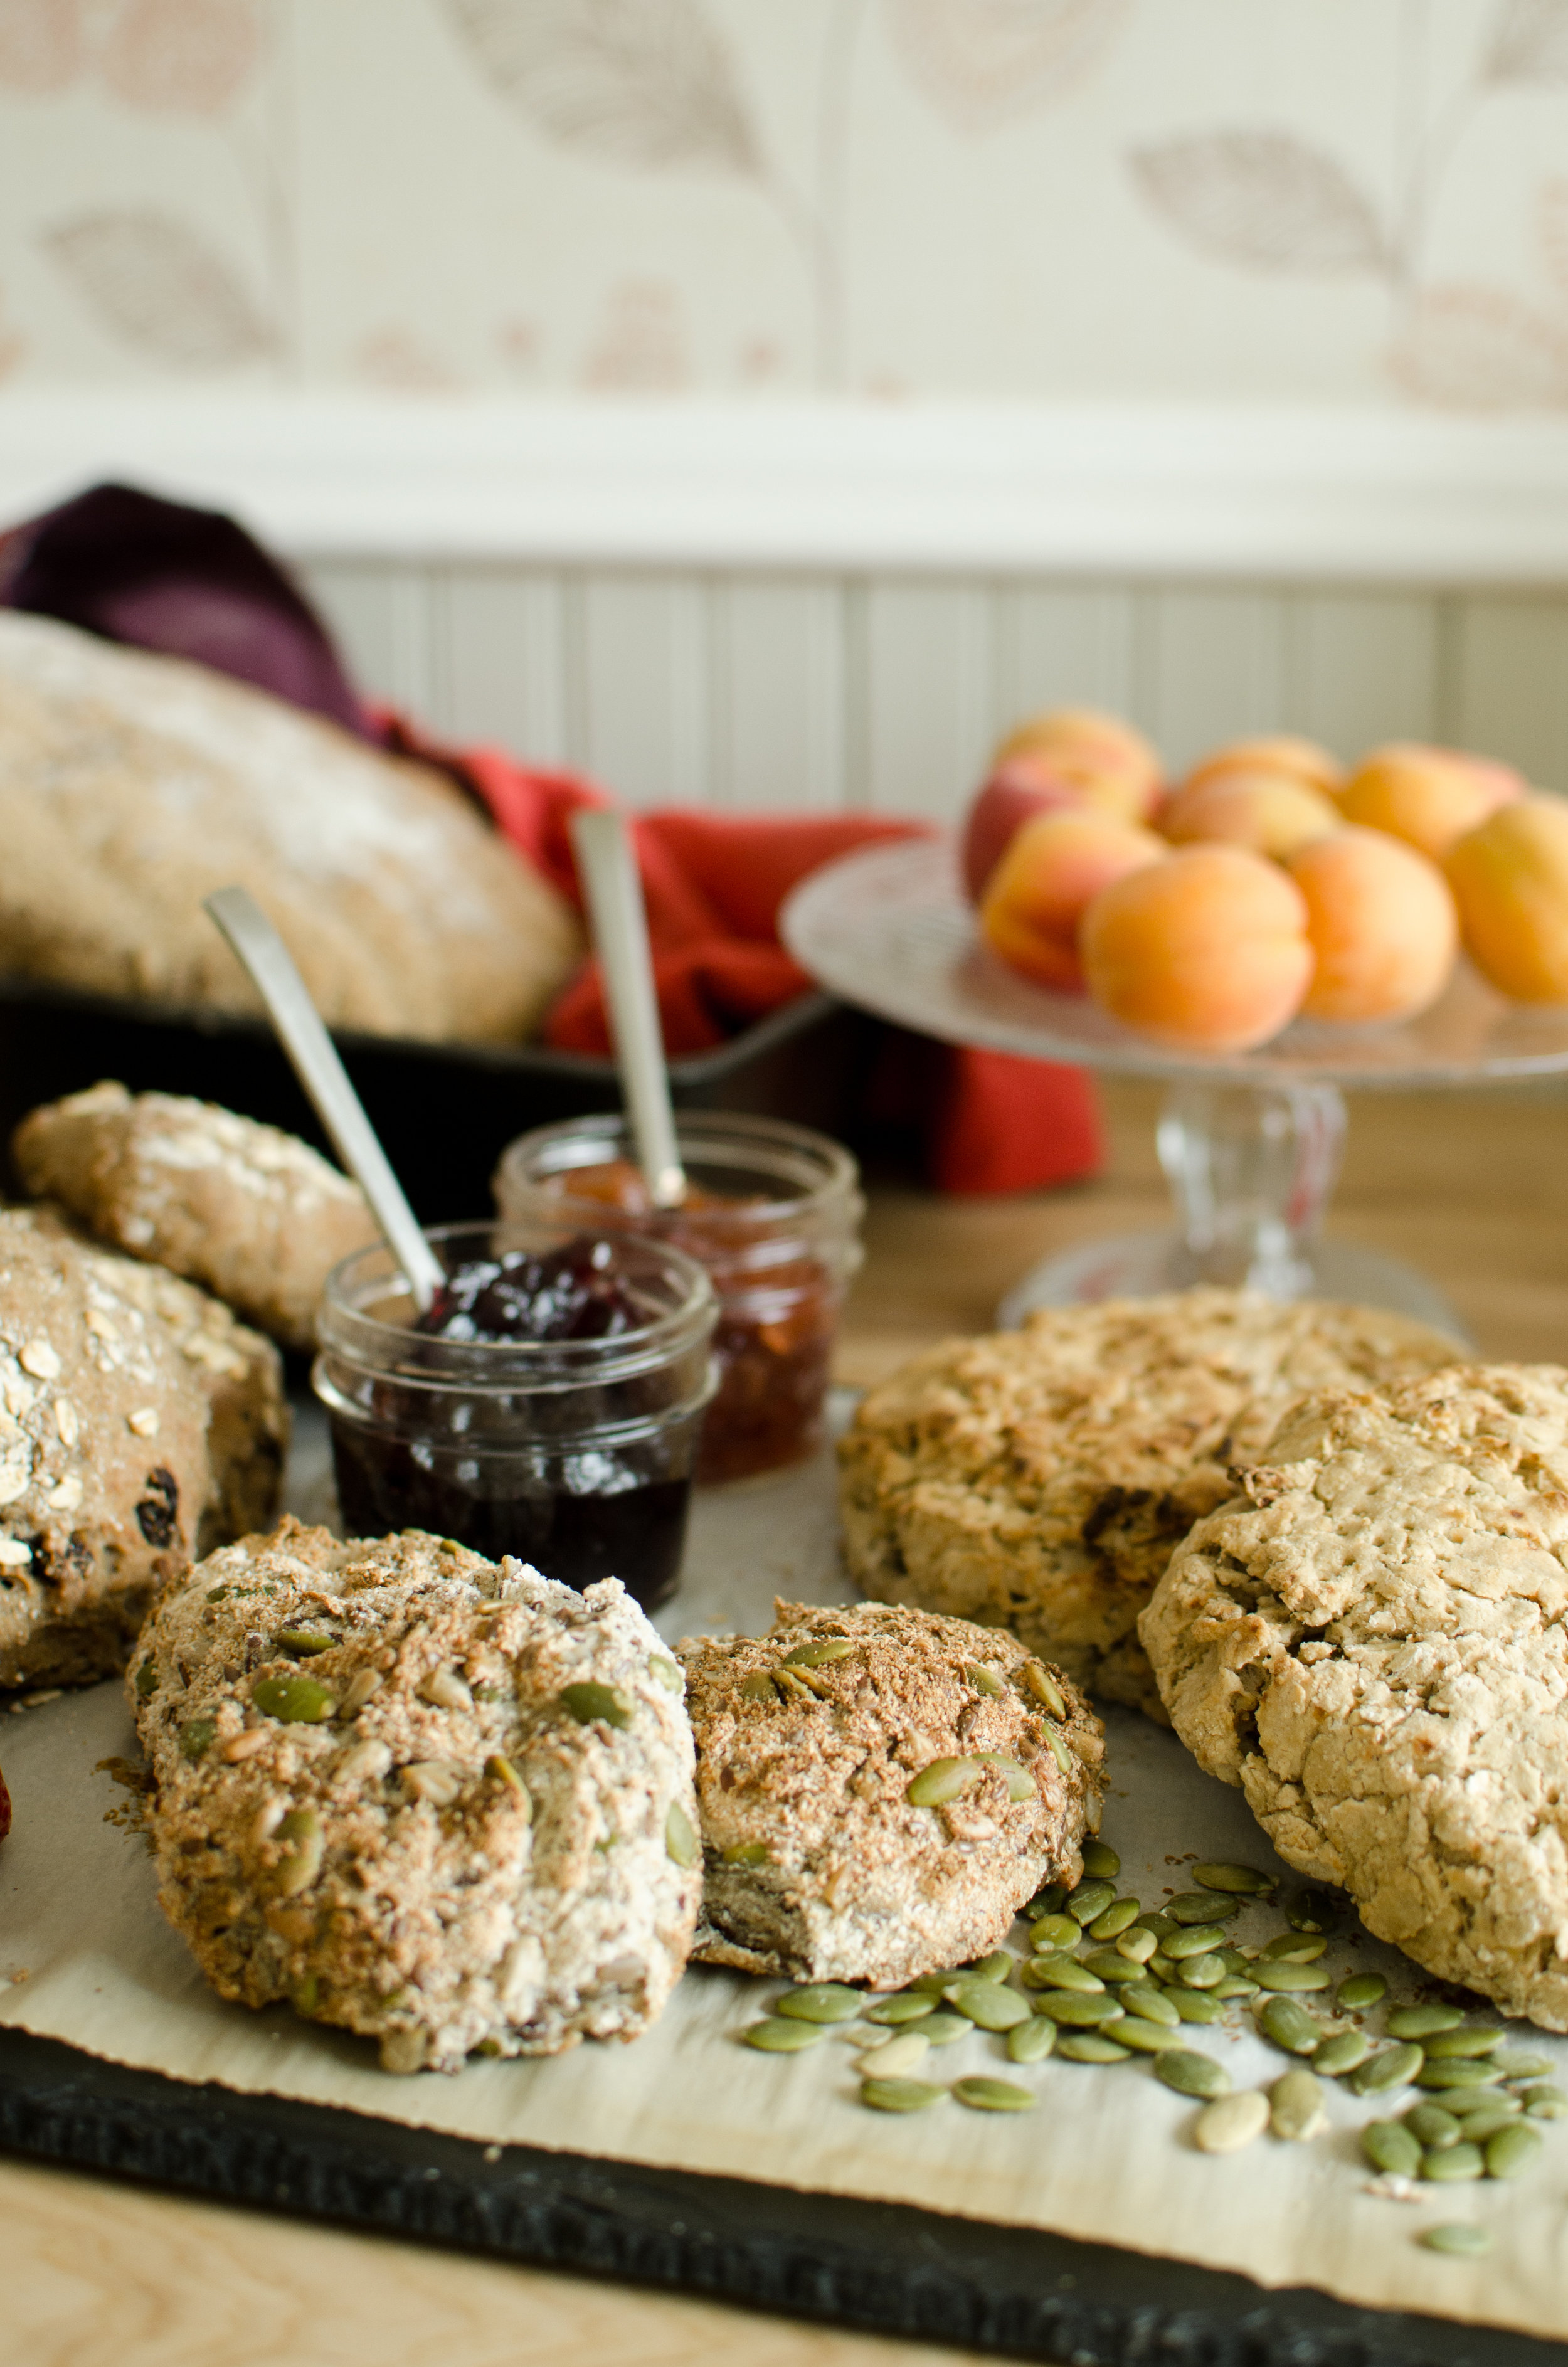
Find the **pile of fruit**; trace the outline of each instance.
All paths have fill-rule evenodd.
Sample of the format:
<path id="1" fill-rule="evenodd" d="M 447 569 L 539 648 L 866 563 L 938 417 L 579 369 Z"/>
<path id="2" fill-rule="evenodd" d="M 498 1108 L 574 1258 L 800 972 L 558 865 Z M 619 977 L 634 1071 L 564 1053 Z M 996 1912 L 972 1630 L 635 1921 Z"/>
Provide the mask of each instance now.
<path id="1" fill-rule="evenodd" d="M 1568 800 L 1534 792 L 1511 766 L 1460 752 L 1412 743 L 1378 747 L 1348 773 L 1321 746 L 1291 736 L 1241 741 L 1207 756 L 1178 787 L 1166 788 L 1156 752 L 1131 726 L 1091 711 L 1062 709 L 1034 718 L 1003 741 L 968 816 L 963 844 L 964 877 L 987 944 L 1017 971 L 1056 992 L 1088 993 L 1113 1017 L 1148 1037 L 1176 1048 L 1233 1053 L 1264 1044 L 1297 1015 L 1346 1025 L 1408 1020 L 1438 1000 L 1462 948 L 1505 996 L 1528 1003 L 1568 1003 Z"/>

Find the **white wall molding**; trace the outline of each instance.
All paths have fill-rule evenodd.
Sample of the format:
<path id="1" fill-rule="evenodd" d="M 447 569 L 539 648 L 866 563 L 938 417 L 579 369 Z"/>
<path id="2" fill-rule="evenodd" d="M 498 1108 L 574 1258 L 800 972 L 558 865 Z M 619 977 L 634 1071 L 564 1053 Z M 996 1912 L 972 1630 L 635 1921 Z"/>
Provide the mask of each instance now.
<path id="1" fill-rule="evenodd" d="M 1568 422 L 1542 417 L 1474 420 L 1389 412 L 1203 407 L 537 402 L 322 395 L 85 393 L 77 391 L 0 396 L 0 520 L 16 518 L 109 473 L 234 510 L 275 545 L 301 559 L 749 571 L 1362 583 L 1450 587 L 1568 583 Z"/>

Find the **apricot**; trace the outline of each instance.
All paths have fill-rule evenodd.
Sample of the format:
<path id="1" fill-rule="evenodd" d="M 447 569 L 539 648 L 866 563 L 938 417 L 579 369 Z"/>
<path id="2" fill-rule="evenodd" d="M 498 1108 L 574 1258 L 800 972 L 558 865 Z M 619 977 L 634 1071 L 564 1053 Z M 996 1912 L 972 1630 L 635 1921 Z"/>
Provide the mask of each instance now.
<path id="1" fill-rule="evenodd" d="M 1343 793 L 1341 810 L 1346 821 L 1385 831 L 1440 860 L 1449 845 L 1504 804 L 1522 796 L 1528 784 L 1511 767 L 1461 752 L 1415 743 L 1391 743 L 1364 756 Z"/>
<path id="2" fill-rule="evenodd" d="M 1386 832 L 1349 825 L 1302 848 L 1286 866 L 1306 900 L 1308 934 L 1317 963 L 1301 1009 L 1306 1015 L 1330 1021 L 1364 1022 L 1411 1017 L 1435 1002 L 1448 982 L 1458 953 L 1459 926 L 1453 896 L 1436 864 Z"/>
<path id="3" fill-rule="evenodd" d="M 1307 906 L 1301 892 L 1282 869 L 1247 848 L 1214 843 L 1176 849 L 1165 862 L 1131 872 L 1102 889 L 1086 910 L 1080 929 L 1079 950 L 1090 991 L 1102 1007 L 1125 1025 L 1169 1046 L 1215 1052 L 1241 1051 L 1265 1042 L 1294 1015 L 1311 981 L 1314 957 L 1306 934 Z"/>
<path id="4" fill-rule="evenodd" d="M 1099 804 L 1131 821 L 1143 821 L 1153 810 L 1161 792 L 1162 770 L 1158 755 L 1149 742 L 1131 725 L 1092 709 L 1061 708 L 1047 711 L 1022 723 L 1002 740 L 993 755 L 993 769 L 1022 756 L 1045 764 L 1054 777 L 1078 787 L 1090 802 Z"/>
<path id="5" fill-rule="evenodd" d="M 1444 868 L 1457 901 L 1465 947 L 1489 981 L 1506 996 L 1527 1002 L 1568 1002 L 1568 805 L 1556 797 L 1533 795 L 1506 804 L 1451 847 Z"/>
<path id="6" fill-rule="evenodd" d="M 1062 810 L 1086 811 L 1089 805 L 1078 788 L 1053 776 L 1043 764 L 1020 757 L 996 767 L 973 798 L 967 817 L 961 844 L 961 860 L 966 893 L 977 904 L 992 874 L 1017 831 L 1037 815 Z"/>
<path id="7" fill-rule="evenodd" d="M 1154 834 L 1100 813 L 1058 811 L 1036 817 L 1017 833 L 992 876 L 980 910 L 981 931 L 986 941 L 1006 962 L 1037 982 L 1060 991 L 1082 992 L 1085 981 L 1077 949 L 1078 923 L 1090 900 L 1109 883 L 1131 871 L 1168 858 L 1168 849 Z"/>
<path id="8" fill-rule="evenodd" d="M 1184 786 L 1190 788 L 1213 776 L 1234 771 L 1259 772 L 1283 776 L 1330 797 L 1337 796 L 1346 784 L 1345 769 L 1330 752 L 1312 740 L 1293 735 L 1270 735 L 1238 741 L 1215 750 L 1190 771 Z"/>
<path id="9" fill-rule="evenodd" d="M 1241 844 L 1278 860 L 1286 860 L 1301 847 L 1341 827 L 1339 810 L 1319 791 L 1284 775 L 1238 769 L 1215 772 L 1189 782 L 1168 796 L 1156 815 L 1156 827 L 1173 844 L 1218 840 Z"/>

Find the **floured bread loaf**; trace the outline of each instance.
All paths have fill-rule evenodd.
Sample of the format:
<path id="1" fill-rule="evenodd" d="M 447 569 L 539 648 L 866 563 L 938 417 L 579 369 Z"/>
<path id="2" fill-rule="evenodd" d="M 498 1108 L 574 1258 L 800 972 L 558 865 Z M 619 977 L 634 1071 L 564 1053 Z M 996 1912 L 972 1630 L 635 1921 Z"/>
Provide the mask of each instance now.
<path id="1" fill-rule="evenodd" d="M 182 661 L 120 649 L 51 620 L 0 610 L 0 969 L 95 991 L 190 1008 L 255 1009 L 250 983 L 201 907 L 203 897 L 229 883 L 247 887 L 280 929 L 324 1018 L 341 1027 L 437 1040 L 511 1041 L 527 1036 L 579 957 L 580 932 L 563 901 L 439 775 L 389 757 L 262 693 Z"/>

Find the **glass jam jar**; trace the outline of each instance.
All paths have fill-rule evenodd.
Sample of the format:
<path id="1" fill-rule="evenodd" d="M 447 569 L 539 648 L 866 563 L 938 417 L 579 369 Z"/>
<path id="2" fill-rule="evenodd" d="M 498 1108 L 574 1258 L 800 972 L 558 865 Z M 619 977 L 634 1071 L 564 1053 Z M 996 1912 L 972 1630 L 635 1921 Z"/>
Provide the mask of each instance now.
<path id="1" fill-rule="evenodd" d="M 332 1270 L 320 1310 L 313 1389 L 328 1413 L 341 1512 L 348 1535 L 381 1535 L 409 1526 L 451 1537 L 494 1559 L 509 1553 L 575 1589 L 615 1575 L 646 1609 L 667 1600 L 678 1578 L 699 1437 L 716 1378 L 709 1352 L 718 1305 L 702 1265 L 669 1242 L 579 1228 L 566 1222 L 446 1226 L 426 1235 L 450 1280 L 423 1328 L 394 1254 L 381 1242 L 356 1252 Z M 510 1314 L 546 1336 L 494 1336 L 486 1315 L 510 1297 Z"/>
<path id="2" fill-rule="evenodd" d="M 688 1197 L 677 1209 L 655 1210 L 633 1159 L 630 1127 L 620 1114 L 592 1116 L 537 1129 L 515 1140 L 503 1155 L 493 1187 L 504 1219 L 605 1227 L 676 1245 L 706 1266 L 718 1294 L 720 1311 L 713 1346 L 720 1381 L 705 1426 L 698 1467 L 699 1481 L 729 1480 L 779 1467 L 806 1456 L 820 1443 L 831 1356 L 845 1294 L 862 1257 L 858 1230 L 864 1208 L 855 1161 L 843 1148 L 810 1129 L 761 1116 L 683 1111 L 676 1117 L 677 1144 L 688 1184 Z"/>

